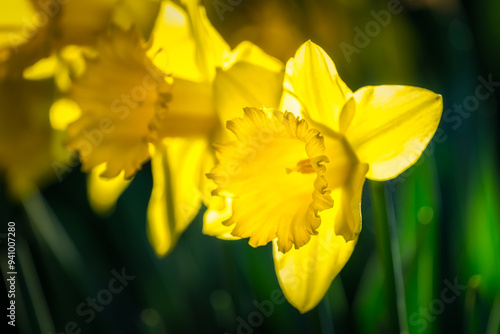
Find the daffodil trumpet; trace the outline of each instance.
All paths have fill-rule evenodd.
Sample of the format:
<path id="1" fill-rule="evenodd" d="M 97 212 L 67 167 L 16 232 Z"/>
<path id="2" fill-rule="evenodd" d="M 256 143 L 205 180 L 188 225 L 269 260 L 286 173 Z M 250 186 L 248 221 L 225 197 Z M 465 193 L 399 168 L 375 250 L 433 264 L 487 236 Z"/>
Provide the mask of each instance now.
<path id="1" fill-rule="evenodd" d="M 252 247 L 262 246 L 272 241 L 276 273 L 281 287 L 288 301 L 302 312 L 307 312 L 318 304 L 335 278 L 351 256 L 361 231 L 361 196 L 365 178 L 382 181 L 393 178 L 417 161 L 436 130 L 442 113 L 441 96 L 425 89 L 406 86 L 368 86 L 352 92 L 339 76 L 332 60 L 320 47 L 309 41 L 300 47 L 293 58 L 288 61 L 283 86 L 284 90 L 280 110 L 261 108 L 245 108 L 243 117 L 227 122 L 227 128 L 236 135 L 236 141 L 216 146 L 218 163 L 208 176 L 218 186 L 213 193 L 214 201 L 205 214 L 204 232 L 225 239 L 248 238 Z"/>

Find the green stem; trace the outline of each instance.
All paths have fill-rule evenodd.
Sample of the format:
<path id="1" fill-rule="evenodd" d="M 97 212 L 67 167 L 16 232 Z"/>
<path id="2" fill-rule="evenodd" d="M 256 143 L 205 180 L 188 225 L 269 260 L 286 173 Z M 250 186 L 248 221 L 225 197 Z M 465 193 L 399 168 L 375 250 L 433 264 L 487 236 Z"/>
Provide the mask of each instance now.
<path id="1" fill-rule="evenodd" d="M 334 334 L 335 332 L 334 328 L 334 324 L 330 302 L 328 294 L 326 294 L 318 308 L 321 332 L 323 334 Z"/>
<path id="2" fill-rule="evenodd" d="M 28 246 L 22 238 L 19 238 L 18 250 L 19 264 L 23 274 L 23 280 L 25 281 L 29 298 L 37 320 L 38 322 L 39 328 L 42 333 L 50 333 L 55 332 L 54 324 L 50 313 L 48 305 L 41 282 Z"/>
<path id="3" fill-rule="evenodd" d="M 22 203 L 34 232 L 36 237 L 39 237 L 41 242 L 47 245 L 66 273 L 76 281 L 84 291 L 88 291 L 93 285 L 88 279 L 84 259 L 63 226 L 46 201 L 40 192 L 36 191 L 28 197 Z"/>
<path id="4" fill-rule="evenodd" d="M 384 289 L 386 297 L 386 302 L 389 319 L 390 332 L 408 333 L 404 286 L 398 239 L 397 231 L 395 222 L 394 211 L 391 194 L 386 191 L 383 183 L 371 181 L 370 184 L 371 188 L 375 229 L 377 248 L 378 253 L 383 272 Z"/>
<path id="5" fill-rule="evenodd" d="M 491 334 L 500 333 L 500 291 L 496 296 L 495 300 L 493 304 L 488 322 L 486 334 Z"/>

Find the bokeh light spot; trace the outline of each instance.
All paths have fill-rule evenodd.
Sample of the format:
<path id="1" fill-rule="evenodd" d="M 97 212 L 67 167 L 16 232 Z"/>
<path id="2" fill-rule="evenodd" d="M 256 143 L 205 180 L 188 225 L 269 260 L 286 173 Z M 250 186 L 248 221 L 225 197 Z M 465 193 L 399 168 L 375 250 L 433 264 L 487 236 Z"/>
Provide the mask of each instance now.
<path id="1" fill-rule="evenodd" d="M 210 297 L 210 301 L 215 310 L 223 310 L 227 309 L 231 306 L 232 302 L 232 300 L 230 294 L 225 290 L 216 290 L 211 293 Z"/>
<path id="2" fill-rule="evenodd" d="M 433 218 L 434 214 L 434 212 L 432 208 L 428 206 L 422 206 L 419 210 L 417 215 L 418 221 L 422 224 L 427 224 L 431 222 Z"/>
<path id="3" fill-rule="evenodd" d="M 160 320 L 160 316 L 158 312 L 154 309 L 150 308 L 146 309 L 142 311 L 140 316 L 142 321 L 147 325 L 153 327 L 157 326 Z"/>

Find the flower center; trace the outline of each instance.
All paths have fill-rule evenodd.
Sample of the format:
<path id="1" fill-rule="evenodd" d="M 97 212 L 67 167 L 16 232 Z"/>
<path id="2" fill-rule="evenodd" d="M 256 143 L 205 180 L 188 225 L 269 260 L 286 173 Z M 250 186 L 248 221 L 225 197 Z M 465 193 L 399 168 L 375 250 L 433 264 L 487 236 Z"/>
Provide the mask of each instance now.
<path id="1" fill-rule="evenodd" d="M 315 171 L 310 161 L 310 159 L 303 159 L 305 160 L 300 160 L 295 167 L 291 168 L 286 168 L 287 175 L 293 172 L 299 172 L 303 174 L 308 174 L 315 173 Z"/>

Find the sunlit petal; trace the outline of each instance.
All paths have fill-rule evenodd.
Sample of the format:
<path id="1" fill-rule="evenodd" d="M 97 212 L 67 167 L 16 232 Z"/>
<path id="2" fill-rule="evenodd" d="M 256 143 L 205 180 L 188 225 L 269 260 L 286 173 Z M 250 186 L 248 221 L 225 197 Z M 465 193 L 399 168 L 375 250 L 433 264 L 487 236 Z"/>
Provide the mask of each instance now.
<path id="1" fill-rule="evenodd" d="M 114 210 L 117 200 L 123 192 L 128 186 L 131 180 L 126 180 L 124 177 L 123 172 L 114 178 L 104 178 L 100 176 L 106 169 L 105 163 L 104 163 L 90 170 L 87 181 L 87 187 L 89 202 L 94 211 L 100 214 L 107 214 Z"/>
<path id="2" fill-rule="evenodd" d="M 223 224 L 230 218 L 232 214 L 232 199 L 228 197 L 218 196 L 212 196 L 208 205 L 207 210 L 204 215 L 203 232 L 205 234 L 217 237 L 221 239 L 230 240 L 236 240 L 241 238 L 236 237 L 231 234 L 234 226 L 228 225 Z"/>
<path id="3" fill-rule="evenodd" d="M 316 123 L 320 123 L 335 131 L 339 131 L 339 120 L 340 114 L 345 103 L 353 93 L 340 78 L 333 62 L 323 49 L 310 41 L 308 41 L 299 48 L 293 58 L 289 60 L 286 66 L 286 71 L 284 83 L 284 87 L 285 93 L 293 96 L 301 105 L 303 114 L 306 119 Z M 286 103 L 282 110 L 288 110 Z"/>
<path id="4" fill-rule="evenodd" d="M 325 139 L 326 154 L 330 162 L 325 175 L 329 188 L 332 192 L 332 196 L 341 200 L 334 203 L 335 231 L 336 235 L 343 236 L 347 241 L 355 239 L 361 231 L 361 214 L 360 210 L 361 194 L 368 166 L 366 163 L 360 163 L 346 139 L 342 135 L 326 136 Z"/>
<path id="5" fill-rule="evenodd" d="M 275 108 L 278 108 L 282 90 L 283 72 L 284 68 L 283 64 L 274 58 L 266 54 L 259 48 L 253 44 L 248 42 L 243 42 L 235 48 L 232 54 L 223 67 L 218 70 L 214 83 L 214 91 L 217 110 L 221 123 L 224 125 L 227 120 L 240 116 L 242 106 L 255 107 L 259 108 L 263 106 Z"/>
<path id="6" fill-rule="evenodd" d="M 356 106 L 355 114 L 345 134 L 361 162 L 369 163 L 370 168 L 366 177 L 376 180 L 385 180 L 393 178 L 417 161 L 437 129 L 442 113 L 442 100 L 441 96 L 425 89 L 406 86 L 377 86 L 373 87 L 365 87 L 355 92 Z"/>
<path id="7" fill-rule="evenodd" d="M 153 188 L 148 208 L 148 236 L 153 248 L 158 256 L 163 256 L 173 249 L 179 237 L 200 210 L 202 195 L 200 191 L 206 181 L 205 174 L 213 163 L 205 140 L 174 138 L 176 139 L 165 139 L 156 145 L 155 152 L 152 158 Z"/>
<path id="8" fill-rule="evenodd" d="M 309 311 L 321 301 L 333 280 L 339 273 L 349 259 L 357 242 L 357 238 L 347 243 L 343 237 L 335 233 L 335 226 L 336 212 L 334 212 L 336 205 L 343 206 L 342 197 L 336 192 L 333 197 L 335 204 L 334 209 L 330 209 L 320 212 L 322 223 L 318 230 L 318 235 L 312 237 L 308 244 L 299 249 L 292 249 L 284 254 L 280 252 L 276 241 L 273 242 L 273 251 L 275 267 L 279 282 L 285 296 L 290 303 L 302 313 Z"/>
<path id="9" fill-rule="evenodd" d="M 152 46 L 149 53 L 155 65 L 166 73 L 170 73 L 175 77 L 196 81 L 211 81 L 215 76 L 216 67 L 221 66 L 230 49 L 226 43 L 211 24 L 206 16 L 205 9 L 197 4 L 193 3 L 188 6 L 186 10 L 171 1 L 164 1 L 162 5 L 152 33 Z"/>
<path id="10" fill-rule="evenodd" d="M 197 0 L 181 0 L 186 6 L 193 37 L 196 45 L 196 58 L 198 67 L 203 76 L 206 80 L 212 81 L 215 76 L 215 69 L 222 66 L 226 57 L 228 57 L 230 52 L 230 47 L 210 22 L 206 14 L 205 7 Z"/>

